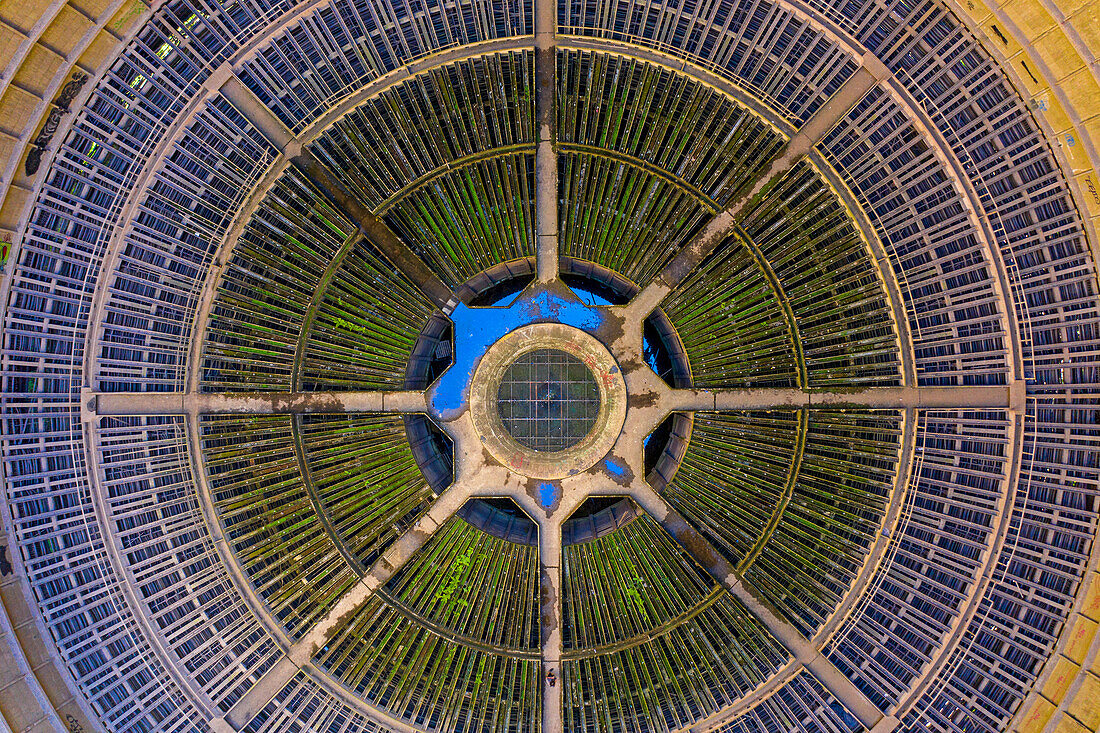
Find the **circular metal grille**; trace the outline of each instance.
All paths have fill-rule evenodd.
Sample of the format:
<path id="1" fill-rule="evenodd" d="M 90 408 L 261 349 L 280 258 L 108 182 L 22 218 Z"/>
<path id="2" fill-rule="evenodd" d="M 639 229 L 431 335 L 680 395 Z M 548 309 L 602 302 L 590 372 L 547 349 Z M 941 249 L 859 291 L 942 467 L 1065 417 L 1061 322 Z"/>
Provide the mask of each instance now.
<path id="1" fill-rule="evenodd" d="M 568 353 L 554 349 L 539 349 L 523 355 L 510 365 L 502 377 L 498 390 L 498 407 L 504 427 L 512 437 L 522 445 L 537 451 L 551 452 L 562 451 L 575 445 L 587 436 L 598 416 L 600 405 L 599 389 L 593 374 L 583 362 Z"/>

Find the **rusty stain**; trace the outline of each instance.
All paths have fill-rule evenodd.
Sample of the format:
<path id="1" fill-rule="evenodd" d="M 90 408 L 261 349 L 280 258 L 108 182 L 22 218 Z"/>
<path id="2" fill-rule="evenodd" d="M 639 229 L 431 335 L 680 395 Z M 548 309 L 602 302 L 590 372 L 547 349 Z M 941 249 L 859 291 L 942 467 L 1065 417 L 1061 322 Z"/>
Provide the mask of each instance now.
<path id="1" fill-rule="evenodd" d="M 266 399 L 272 411 L 276 413 L 305 412 L 343 412 L 343 401 L 335 394 L 309 394 L 299 393 L 292 396 L 285 394 L 259 395 L 259 399 Z"/>
<path id="2" fill-rule="evenodd" d="M 619 364 L 624 376 L 632 374 L 644 368 L 648 370 L 648 366 L 643 362 L 638 355 L 634 354 L 627 358 L 623 358 L 619 359 Z"/>
<path id="3" fill-rule="evenodd" d="M 611 472 L 607 472 L 611 477 L 612 481 L 618 485 L 626 488 L 630 487 L 634 480 L 634 472 L 628 467 L 626 467 L 622 476 L 618 476 Z"/>
<path id="4" fill-rule="evenodd" d="M 653 407 L 659 404 L 660 399 L 660 395 L 655 391 L 650 390 L 629 395 L 628 400 L 628 407 L 632 409 L 641 409 Z"/>

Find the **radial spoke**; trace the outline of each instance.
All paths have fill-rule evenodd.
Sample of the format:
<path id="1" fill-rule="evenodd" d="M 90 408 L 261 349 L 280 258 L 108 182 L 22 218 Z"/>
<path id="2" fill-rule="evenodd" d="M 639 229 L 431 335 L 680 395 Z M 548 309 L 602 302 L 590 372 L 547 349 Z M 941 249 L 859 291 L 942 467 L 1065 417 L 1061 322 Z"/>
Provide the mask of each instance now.
<path id="1" fill-rule="evenodd" d="M 356 224 L 364 237 L 377 247 L 391 264 L 419 287 L 437 307 L 448 313 L 457 303 L 454 294 L 443 282 L 381 219 L 376 216 L 352 195 L 335 176 L 308 151 L 304 149 L 289 159 L 313 184 L 319 188 Z"/>
<path id="2" fill-rule="evenodd" d="M 345 593 L 333 607 L 331 611 L 295 644 L 291 651 L 291 657 L 304 662 L 323 646 L 341 621 L 367 601 L 377 588 L 388 582 L 413 555 L 426 543 L 439 527 L 459 509 L 468 500 L 472 493 L 470 484 L 455 483 L 441 494 L 414 526 L 399 537 L 375 562 L 359 582 Z"/>
<path id="3" fill-rule="evenodd" d="M 628 494 L 648 513 L 716 579 L 752 613 L 785 648 L 825 686 L 868 730 L 874 728 L 885 716 L 845 675 L 790 624 L 779 616 L 755 589 L 736 573 L 734 567 L 686 519 L 670 506 L 645 481 L 633 483 Z"/>
<path id="4" fill-rule="evenodd" d="M 279 150 L 285 152 L 290 151 L 295 145 L 295 136 L 252 92 L 236 75 L 229 73 L 218 90 L 222 95 Z"/>
<path id="5" fill-rule="evenodd" d="M 538 142 L 535 161 L 537 242 L 536 267 L 538 279 L 544 283 L 558 277 L 559 264 L 558 241 L 558 161 L 554 145 L 556 141 L 556 64 L 555 36 L 557 23 L 557 8 L 555 3 L 547 0 L 536 0 L 534 17 L 535 27 L 535 72 Z"/>
<path id="6" fill-rule="evenodd" d="M 467 416 L 446 425 L 455 443 L 456 460 L 455 467 L 456 480 L 435 501 L 426 513 L 376 560 L 359 582 L 346 591 L 329 612 L 298 640 L 281 660 L 238 701 L 227 716 L 230 721 L 247 721 L 302 668 L 309 665 L 314 654 L 326 644 L 344 621 L 371 598 L 375 591 L 391 579 L 428 541 L 434 533 L 470 499 L 479 495 L 499 495 L 500 491 L 490 491 L 489 487 L 502 487 L 506 473 L 477 459 L 478 453 L 473 449 L 478 439 Z M 423 409 L 425 395 L 420 392 L 385 393 L 367 392 L 363 393 L 334 393 L 341 397 L 361 397 L 364 403 L 380 405 L 391 399 L 405 402 L 407 407 L 416 405 Z M 156 395 L 173 398 L 176 404 L 190 395 Z M 240 397 L 224 395 L 192 395 L 193 398 Z M 270 399 L 271 395 L 247 395 L 246 399 Z M 119 395 L 96 395 L 111 398 Z M 531 514 L 532 505 L 526 507 Z"/>
<path id="7" fill-rule="evenodd" d="M 294 135 L 235 75 L 230 75 L 218 90 L 244 116 L 287 156 L 293 165 L 316 186 L 350 219 L 357 225 L 361 233 L 377 247 L 392 265 L 417 285 L 438 308 L 449 311 L 457 302 L 453 293 L 432 270 L 377 217 L 341 184 L 337 178 L 307 150 L 298 144 Z"/>
<path id="8" fill-rule="evenodd" d="M 563 730 L 563 688 L 566 682 L 562 677 L 562 637 L 561 626 L 563 615 L 562 600 L 562 524 L 592 495 L 626 495 L 622 487 L 604 484 L 594 485 L 578 477 L 562 480 L 560 500 L 552 510 L 539 505 L 531 495 L 522 489 L 507 492 L 513 499 L 539 527 L 539 553 L 541 572 L 541 593 L 540 616 L 543 674 L 554 673 L 554 684 L 548 677 L 542 681 L 542 732 L 547 733 Z"/>
<path id="9" fill-rule="evenodd" d="M 716 390 L 696 389 L 669 390 L 667 411 L 731 411 L 785 408 L 794 409 L 806 408 L 835 409 L 844 408 L 889 409 L 1014 408 L 1023 398 L 1022 390 L 1015 386 L 994 385 L 989 386 L 903 387 L 870 387 L 841 392 L 819 392 L 794 389 L 720 389 Z"/>
<path id="10" fill-rule="evenodd" d="M 867 67 L 861 67 L 844 84 L 796 133 L 769 166 L 743 190 L 726 209 L 715 215 L 699 234 L 682 249 L 677 255 L 635 298 L 640 312 L 647 315 L 734 231 L 744 209 L 764 191 L 806 156 L 824 136 L 879 80 Z"/>
<path id="11" fill-rule="evenodd" d="M 272 392 L 236 393 L 90 393 L 85 396 L 85 403 L 90 411 L 101 416 L 156 415 L 183 414 L 285 414 L 379 412 L 390 413 L 422 413 L 427 411 L 425 393 L 418 391 L 373 391 L 353 392 Z"/>
<path id="12" fill-rule="evenodd" d="M 541 571 L 540 578 L 541 592 L 540 617 L 543 669 L 544 674 L 552 673 L 559 679 L 552 685 L 548 677 L 543 685 L 542 706 L 542 731 L 562 731 L 563 720 L 562 707 L 563 700 L 562 689 L 565 681 L 561 679 L 562 636 L 561 631 L 562 608 L 561 545 L 561 521 L 549 521 L 539 526 L 539 554 Z"/>
<path id="13" fill-rule="evenodd" d="M 376 590 L 390 580 L 432 536 L 473 494 L 472 483 L 456 482 L 441 494 L 425 514 L 387 549 L 356 584 L 346 591 L 327 614 L 307 632 L 288 650 L 287 655 L 236 702 L 227 717 L 230 721 L 239 720 L 246 721 L 291 680 L 298 671 L 309 664 L 314 654 L 326 644 L 344 621 L 369 600 Z"/>

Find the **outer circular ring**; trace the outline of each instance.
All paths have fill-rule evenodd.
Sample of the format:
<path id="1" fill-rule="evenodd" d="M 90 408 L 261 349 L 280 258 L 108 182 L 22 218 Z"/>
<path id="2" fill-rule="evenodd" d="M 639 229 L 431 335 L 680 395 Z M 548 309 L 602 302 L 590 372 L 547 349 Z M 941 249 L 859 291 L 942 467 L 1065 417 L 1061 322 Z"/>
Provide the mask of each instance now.
<path id="1" fill-rule="evenodd" d="M 625 419 L 627 407 L 626 385 L 617 362 L 601 342 L 579 329 L 557 323 L 542 323 L 525 326 L 509 333 L 491 346 L 481 360 L 472 379 L 470 401 L 472 419 L 484 446 L 495 459 L 514 472 L 533 478 L 558 479 L 586 470 L 605 456 L 619 438 Z M 572 354 L 586 364 L 596 378 L 601 402 L 596 420 L 587 436 L 576 445 L 560 452 L 539 452 L 522 445 L 507 432 L 500 417 L 496 396 L 501 381 L 508 367 L 521 355 L 543 348 L 557 349 Z"/>

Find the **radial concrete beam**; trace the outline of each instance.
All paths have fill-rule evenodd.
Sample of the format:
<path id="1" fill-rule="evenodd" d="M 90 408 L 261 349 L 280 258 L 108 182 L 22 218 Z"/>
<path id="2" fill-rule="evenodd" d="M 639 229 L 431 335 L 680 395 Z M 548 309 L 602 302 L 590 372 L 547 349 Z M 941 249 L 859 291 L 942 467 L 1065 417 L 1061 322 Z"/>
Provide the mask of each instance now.
<path id="1" fill-rule="evenodd" d="M 345 622 L 421 548 L 447 519 L 457 512 L 473 493 L 473 484 L 457 482 L 443 492 L 424 515 L 389 547 L 362 578 L 339 599 L 330 611 L 296 642 L 292 645 L 283 659 L 269 670 L 256 684 L 237 701 L 226 716 L 226 720 L 238 731 L 280 690 L 302 669 L 311 666 L 311 659 L 331 638 L 336 631 Z M 412 730 L 401 726 L 400 730 Z"/>
<path id="2" fill-rule="evenodd" d="M 736 573 L 734 567 L 686 519 L 670 506 L 645 481 L 635 481 L 628 494 L 648 513 L 716 579 L 723 584 L 792 656 L 814 675 L 831 694 L 864 726 L 870 730 L 887 718 L 843 673 L 788 622 L 778 615 L 761 594 Z"/>
<path id="3" fill-rule="evenodd" d="M 1019 386 L 995 386 L 871 387 L 839 392 L 818 392 L 795 389 L 765 388 L 738 390 L 716 390 L 694 389 L 669 390 L 667 394 L 667 411 L 725 411 L 787 408 L 791 409 L 810 408 L 830 409 L 843 408 L 888 409 L 942 409 L 965 408 L 1014 409 L 1023 404 L 1024 392 Z"/>
<path id="4" fill-rule="evenodd" d="M 426 514 L 383 553 L 356 585 L 349 589 L 337 602 L 330 612 L 290 647 L 285 657 L 268 671 L 233 707 L 225 717 L 233 728 L 240 730 L 301 670 L 310 670 L 322 680 L 338 686 L 327 673 L 314 667 L 311 659 L 331 638 L 335 631 L 407 562 L 430 538 L 440 526 L 474 496 L 507 495 L 515 493 L 517 486 L 507 486 L 507 470 L 486 464 L 481 451 L 475 449 L 480 443 L 470 421 L 466 416 L 446 425 L 448 432 L 456 442 L 455 482 L 437 498 Z M 413 733 L 413 727 L 375 712 L 385 720 L 385 725 L 400 733 Z M 410 397 L 415 395 L 421 406 L 424 398 L 422 392 L 388 393 Z M 361 395 L 377 395 L 382 393 L 357 393 Z M 368 398 L 373 404 L 377 404 L 375 398 Z M 486 487 L 498 489 L 490 492 Z"/>
<path id="5" fill-rule="evenodd" d="M 562 550 L 562 520 L 540 523 L 539 530 L 540 585 L 540 618 L 543 670 L 544 674 L 553 673 L 558 679 L 558 683 L 551 685 L 548 679 L 542 683 L 542 731 L 563 731 L 562 690 L 563 686 L 561 665 L 562 647 L 561 621 L 562 617 L 562 570 L 561 566 Z"/>
<path id="6" fill-rule="evenodd" d="M 814 392 L 795 389 L 769 388 L 737 390 L 669 389 L 654 376 L 647 392 L 656 396 L 650 409 L 652 428 L 670 413 L 678 411 L 717 411 L 814 408 L 919 409 L 1022 409 L 1024 395 L 1020 383 L 1007 386 L 922 387 L 874 387 L 842 392 Z M 420 391 L 366 392 L 166 393 L 85 393 L 85 407 L 89 413 L 103 416 L 189 414 L 288 414 L 378 412 L 389 413 L 424 413 L 428 411 L 425 393 Z"/>
<path id="7" fill-rule="evenodd" d="M 319 189 L 358 227 L 359 231 L 377 247 L 392 265 L 417 285 L 436 306 L 448 312 L 457 304 L 452 292 L 426 264 L 380 219 L 364 205 L 322 164 L 307 150 L 302 147 L 293 133 L 244 84 L 236 75 L 220 70 L 226 77 L 220 80 L 219 92 L 275 146 L 279 149 L 302 174 Z"/>
<path id="8" fill-rule="evenodd" d="M 724 240 L 733 233 L 745 210 L 796 164 L 803 159 L 825 135 L 877 82 L 876 76 L 865 66 L 861 66 L 841 87 L 793 136 L 767 168 L 758 175 L 725 209 L 714 216 L 697 236 L 685 246 L 635 298 L 642 316 L 647 315 L 701 263 Z"/>
<path id="9" fill-rule="evenodd" d="M 379 218 L 364 205 L 322 164 L 308 150 L 302 149 L 297 154 L 290 156 L 291 163 L 357 225 L 360 232 L 377 247 L 391 264 L 421 289 L 432 303 L 445 312 L 450 312 L 458 302 L 450 288 Z"/>
<path id="10" fill-rule="evenodd" d="M 84 393 L 84 406 L 91 413 L 101 416 L 156 415 L 183 414 L 288 414 L 373 412 L 396 413 L 422 413 L 427 411 L 425 392 L 417 391 L 368 392 L 175 393 Z"/>
<path id="11" fill-rule="evenodd" d="M 209 82 L 217 87 L 219 93 L 243 116 L 276 148 L 288 156 L 297 150 L 297 142 L 295 134 L 287 128 L 231 70 L 228 66 L 222 66 L 215 73 Z"/>
<path id="12" fill-rule="evenodd" d="M 600 482 L 590 476 L 578 475 L 561 480 L 558 486 L 561 493 L 551 507 L 543 506 L 527 488 L 529 482 L 521 482 L 508 487 L 507 493 L 538 526 L 540 571 L 540 630 L 543 670 L 544 675 L 552 671 L 556 677 L 553 685 L 547 678 L 541 681 L 542 689 L 541 730 L 547 733 L 565 730 L 563 713 L 562 644 L 562 526 L 590 496 L 624 496 L 628 493 L 620 486 Z"/>
<path id="13" fill-rule="evenodd" d="M 413 555 L 424 546 L 441 525 L 463 506 L 473 493 L 471 484 L 455 482 L 439 496 L 426 513 L 407 531 L 401 535 L 375 562 L 361 580 L 341 597 L 329 612 L 295 643 L 288 654 L 297 664 L 305 664 L 327 643 L 336 630 L 370 598 L 376 590 L 390 580 Z"/>
<path id="14" fill-rule="evenodd" d="M 282 690 L 299 671 L 300 667 L 288 657 L 284 656 L 253 684 L 245 694 L 237 700 L 224 717 L 233 730 L 240 731 Z"/>
<path id="15" fill-rule="evenodd" d="M 674 412 L 824 409 L 1018 409 L 1024 402 L 1023 383 L 1006 386 L 939 387 L 871 387 L 842 392 L 818 392 L 789 388 L 760 388 L 740 390 L 673 389 L 668 387 L 644 362 L 629 338 L 616 343 L 616 356 L 622 365 L 630 399 L 622 435 L 613 451 L 629 464 L 635 476 L 643 475 L 640 447 L 644 438 Z"/>
<path id="16" fill-rule="evenodd" d="M 536 271 L 538 280 L 545 282 L 556 279 L 559 269 L 558 234 L 558 160 L 554 145 L 556 141 L 556 53 L 555 40 L 557 24 L 557 4 L 551 0 L 534 0 L 536 113 L 538 137 L 535 164 L 536 188 Z"/>
<path id="17" fill-rule="evenodd" d="M 776 614 L 758 591 L 744 580 L 740 580 L 737 584 L 729 588 L 730 592 L 760 621 L 783 646 L 787 648 L 824 687 L 867 729 L 882 732 L 895 729 L 897 722 L 880 711 L 847 676 L 786 621 Z"/>

